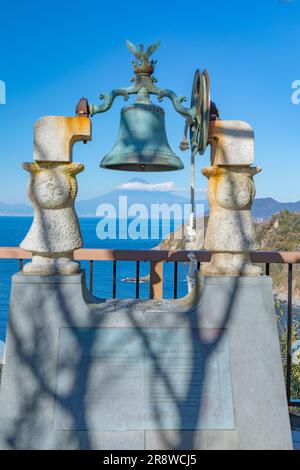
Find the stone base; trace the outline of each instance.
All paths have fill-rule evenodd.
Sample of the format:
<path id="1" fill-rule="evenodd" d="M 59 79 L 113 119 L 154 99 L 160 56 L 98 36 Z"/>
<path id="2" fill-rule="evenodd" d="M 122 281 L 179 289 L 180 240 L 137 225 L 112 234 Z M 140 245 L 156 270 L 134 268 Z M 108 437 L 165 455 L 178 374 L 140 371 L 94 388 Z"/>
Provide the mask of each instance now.
<path id="1" fill-rule="evenodd" d="M 31 262 L 25 264 L 23 271 L 26 274 L 51 275 L 57 274 L 62 275 L 71 275 L 79 273 L 81 269 L 79 263 L 74 261 L 73 253 L 66 253 L 59 256 L 55 256 L 50 254 L 49 257 L 45 255 L 44 256 L 33 253 L 32 260 Z"/>
<path id="2" fill-rule="evenodd" d="M 271 279 L 267 277 L 225 277 L 207 278 L 201 287 L 196 306 L 187 311 L 184 302 L 177 303 L 173 301 L 119 302 L 97 300 L 86 291 L 83 273 L 72 276 L 37 276 L 18 273 L 13 277 L 6 351 L 6 358 L 0 391 L 0 449 L 255 449 L 291 449 L 292 445 L 276 322 L 273 305 Z"/>
<path id="3" fill-rule="evenodd" d="M 262 274 L 261 268 L 252 264 L 249 252 L 243 253 L 229 253 L 223 252 L 221 253 L 212 253 L 211 259 L 209 263 L 204 263 L 203 266 L 202 271 L 205 276 L 257 276 Z"/>

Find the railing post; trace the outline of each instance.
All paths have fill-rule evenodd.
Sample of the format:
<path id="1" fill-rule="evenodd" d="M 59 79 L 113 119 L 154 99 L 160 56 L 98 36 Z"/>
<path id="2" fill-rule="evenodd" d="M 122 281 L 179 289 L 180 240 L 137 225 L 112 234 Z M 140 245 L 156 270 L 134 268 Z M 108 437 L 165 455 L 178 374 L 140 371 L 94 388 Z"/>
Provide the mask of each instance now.
<path id="1" fill-rule="evenodd" d="M 113 299 L 116 299 L 116 292 L 117 276 L 116 278 L 117 274 L 117 263 L 115 259 L 113 262 Z"/>
<path id="2" fill-rule="evenodd" d="M 267 263 L 265 265 L 265 273 L 268 277 L 270 274 L 270 265 L 271 264 Z"/>
<path id="3" fill-rule="evenodd" d="M 139 290 L 140 274 L 140 261 L 136 261 L 136 299 L 139 299 Z"/>
<path id="4" fill-rule="evenodd" d="M 93 288 L 93 260 L 90 260 L 89 269 L 90 267 L 89 271 L 90 281 L 90 291 L 92 294 Z"/>
<path id="5" fill-rule="evenodd" d="M 292 370 L 292 350 L 291 346 L 292 340 L 292 293 L 293 271 L 293 265 L 288 263 L 288 298 L 287 321 L 287 379 L 286 377 L 287 395 L 288 402 L 290 405 L 291 397 L 291 392 Z"/>
<path id="6" fill-rule="evenodd" d="M 151 261 L 150 264 L 150 299 L 160 300 L 163 296 L 163 262 L 159 261 Z"/>
<path id="7" fill-rule="evenodd" d="M 173 279 L 174 287 L 174 294 L 173 296 L 175 300 L 177 298 L 178 290 L 178 262 L 174 262 L 174 281 Z"/>

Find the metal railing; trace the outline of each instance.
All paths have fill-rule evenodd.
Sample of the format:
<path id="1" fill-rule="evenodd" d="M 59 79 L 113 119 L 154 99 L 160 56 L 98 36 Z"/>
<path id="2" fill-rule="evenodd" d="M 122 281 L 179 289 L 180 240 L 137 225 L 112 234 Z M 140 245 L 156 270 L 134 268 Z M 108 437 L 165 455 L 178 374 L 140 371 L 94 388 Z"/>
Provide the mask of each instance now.
<path id="1" fill-rule="evenodd" d="M 189 262 L 188 251 L 182 250 L 178 251 L 158 250 L 125 250 L 103 249 L 87 249 L 78 249 L 74 254 L 75 259 L 79 261 L 89 261 L 89 287 L 91 292 L 93 291 L 94 279 L 94 263 L 98 261 L 109 261 L 113 262 L 112 280 L 112 297 L 117 298 L 117 263 L 124 261 L 136 262 L 136 289 L 135 293 L 136 299 L 139 299 L 140 262 L 150 262 L 149 299 L 161 299 L 163 296 L 163 284 L 164 280 L 163 269 L 163 265 L 170 262 L 174 263 L 173 288 L 173 297 L 177 299 L 178 293 L 178 263 Z M 251 262 L 265 265 L 265 274 L 270 276 L 270 264 L 284 264 L 288 266 L 287 285 L 287 361 L 286 365 L 287 375 L 286 379 L 288 404 L 291 406 L 300 406 L 300 402 L 291 400 L 292 358 L 292 327 L 293 323 L 292 308 L 292 300 L 293 264 L 300 264 L 300 252 L 251 252 Z M 23 260 L 31 259 L 31 253 L 16 247 L 0 247 L 0 259 L 18 259 L 20 270 L 23 268 Z M 202 262 L 209 262 L 212 254 L 208 251 L 200 250 L 195 252 L 199 269 Z"/>

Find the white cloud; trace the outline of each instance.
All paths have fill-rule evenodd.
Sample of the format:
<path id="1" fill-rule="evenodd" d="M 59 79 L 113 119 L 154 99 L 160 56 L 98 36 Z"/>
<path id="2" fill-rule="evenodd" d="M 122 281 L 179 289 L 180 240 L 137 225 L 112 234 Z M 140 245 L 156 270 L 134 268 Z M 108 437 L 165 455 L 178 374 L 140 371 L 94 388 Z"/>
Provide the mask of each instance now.
<path id="1" fill-rule="evenodd" d="M 130 190 L 152 191 L 171 192 L 189 192 L 189 188 L 177 187 L 174 181 L 170 181 L 159 183 L 152 183 L 136 181 L 131 181 L 117 186 L 117 189 Z M 195 192 L 206 192 L 205 189 L 200 188 L 195 190 Z"/>
<path id="2" fill-rule="evenodd" d="M 173 191 L 177 190 L 174 181 L 169 181 L 161 183 L 151 183 L 136 181 L 132 181 L 123 184 L 117 187 L 117 189 L 134 190 L 153 191 Z"/>

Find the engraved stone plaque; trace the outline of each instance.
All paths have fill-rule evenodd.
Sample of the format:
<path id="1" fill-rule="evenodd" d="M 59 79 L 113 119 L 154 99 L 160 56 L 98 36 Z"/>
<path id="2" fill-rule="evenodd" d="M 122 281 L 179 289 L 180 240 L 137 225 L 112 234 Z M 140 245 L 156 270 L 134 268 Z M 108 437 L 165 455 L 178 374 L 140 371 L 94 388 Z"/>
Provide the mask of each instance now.
<path id="1" fill-rule="evenodd" d="M 57 388 L 55 414 L 55 429 L 60 430 L 83 430 L 106 431 L 137 430 L 163 430 L 234 429 L 234 419 L 227 332 L 223 329 L 220 341 L 212 349 L 208 338 L 219 334 L 221 330 L 190 328 L 108 328 L 61 328 L 60 333 Z"/>

